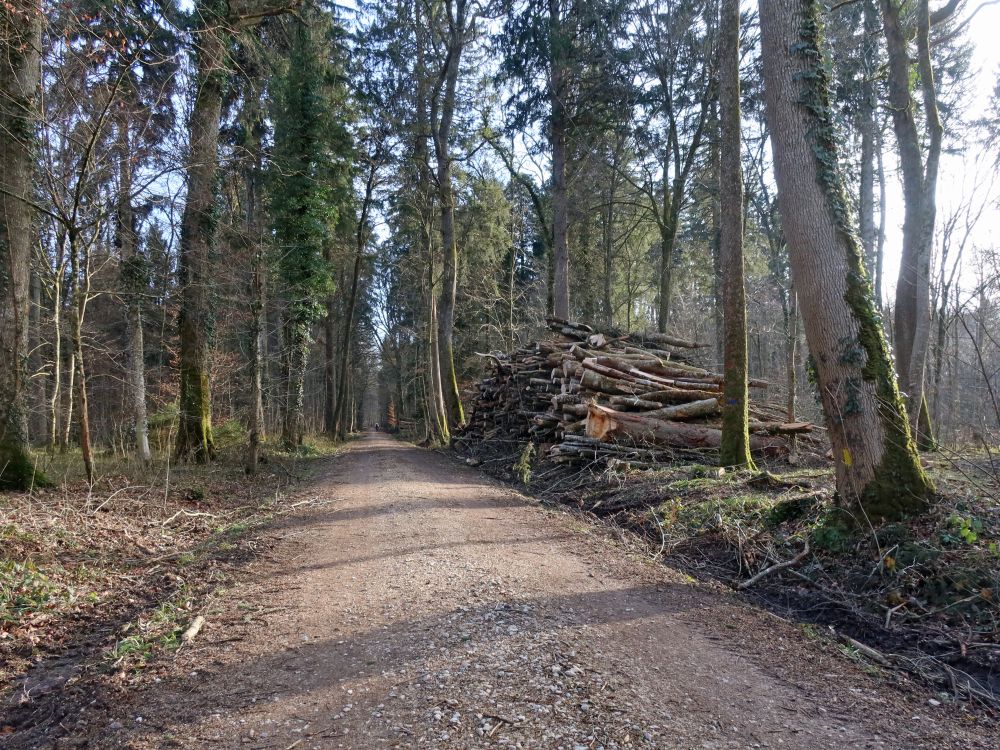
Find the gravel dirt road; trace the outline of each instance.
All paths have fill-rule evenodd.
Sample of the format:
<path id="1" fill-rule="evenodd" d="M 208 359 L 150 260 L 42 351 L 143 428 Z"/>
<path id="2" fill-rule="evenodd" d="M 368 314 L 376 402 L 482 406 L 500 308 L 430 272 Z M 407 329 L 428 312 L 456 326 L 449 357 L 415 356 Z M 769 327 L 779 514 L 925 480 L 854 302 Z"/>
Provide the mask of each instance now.
<path id="1" fill-rule="evenodd" d="M 301 492 L 330 502 L 285 519 L 268 534 L 274 546 L 250 568 L 247 579 L 223 592 L 196 642 L 183 648 L 165 676 L 110 712 L 87 717 L 79 746 L 99 748 L 272 748 L 277 750 L 343 748 L 534 748 L 576 750 L 655 748 L 1000 748 L 996 732 L 955 705 L 934 706 L 925 688 L 898 685 L 795 626 L 750 606 L 732 593 L 693 580 L 628 550 L 579 518 L 545 508 L 440 454 L 370 433 L 334 460 Z"/>

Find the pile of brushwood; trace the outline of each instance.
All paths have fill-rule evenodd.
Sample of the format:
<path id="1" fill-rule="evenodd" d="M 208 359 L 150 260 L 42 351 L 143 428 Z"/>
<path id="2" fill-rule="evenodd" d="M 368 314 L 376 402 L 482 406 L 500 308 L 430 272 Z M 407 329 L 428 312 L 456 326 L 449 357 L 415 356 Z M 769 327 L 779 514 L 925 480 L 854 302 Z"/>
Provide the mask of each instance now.
<path id="1" fill-rule="evenodd" d="M 479 382 L 469 423 L 456 439 L 456 448 L 476 461 L 487 454 L 510 453 L 511 447 L 528 445 L 536 457 L 552 464 L 578 467 L 626 464 L 630 468 L 648 468 L 698 454 L 706 463 L 721 441 L 721 403 L 723 376 L 691 364 L 691 354 L 702 345 L 663 333 L 626 333 L 614 330 L 597 331 L 591 326 L 550 317 L 546 320 L 553 336 L 507 354 L 488 354 L 493 372 Z M 810 422 L 788 421 L 785 407 L 753 398 L 750 407 L 750 449 L 760 457 L 780 457 L 797 448 L 819 449 L 823 442 Z M 749 380 L 753 395 L 768 387 L 764 382 Z"/>

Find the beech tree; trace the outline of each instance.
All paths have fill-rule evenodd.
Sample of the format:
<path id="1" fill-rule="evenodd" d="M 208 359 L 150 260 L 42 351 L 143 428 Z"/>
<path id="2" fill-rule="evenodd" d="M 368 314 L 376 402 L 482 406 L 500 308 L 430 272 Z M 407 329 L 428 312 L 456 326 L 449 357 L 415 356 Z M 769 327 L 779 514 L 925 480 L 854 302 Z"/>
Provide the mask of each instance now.
<path id="1" fill-rule="evenodd" d="M 882 326 L 873 299 L 839 170 L 837 138 L 830 107 L 829 80 L 822 49 L 821 5 L 813 0 L 761 0 L 760 13 L 766 109 L 770 125 L 779 203 L 794 277 L 835 461 L 838 494 L 860 514 L 871 520 L 898 518 L 925 510 L 934 488 L 920 465 Z"/>

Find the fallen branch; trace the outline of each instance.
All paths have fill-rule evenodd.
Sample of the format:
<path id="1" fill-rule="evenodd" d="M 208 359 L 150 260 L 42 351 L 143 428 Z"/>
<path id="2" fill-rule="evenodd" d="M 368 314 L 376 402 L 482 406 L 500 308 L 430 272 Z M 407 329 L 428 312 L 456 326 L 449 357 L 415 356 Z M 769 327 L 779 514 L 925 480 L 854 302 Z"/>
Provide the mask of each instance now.
<path id="1" fill-rule="evenodd" d="M 856 650 L 860 653 L 872 660 L 886 666 L 890 665 L 889 659 L 880 652 L 846 635 L 840 634 L 837 639 L 844 644 Z"/>
<path id="2" fill-rule="evenodd" d="M 749 579 L 738 583 L 735 587 L 739 590 L 744 590 L 752 586 L 762 579 L 774 573 L 794 566 L 800 563 L 810 552 L 810 546 L 807 539 L 804 549 L 792 558 L 788 560 L 776 563 L 759 572 Z"/>

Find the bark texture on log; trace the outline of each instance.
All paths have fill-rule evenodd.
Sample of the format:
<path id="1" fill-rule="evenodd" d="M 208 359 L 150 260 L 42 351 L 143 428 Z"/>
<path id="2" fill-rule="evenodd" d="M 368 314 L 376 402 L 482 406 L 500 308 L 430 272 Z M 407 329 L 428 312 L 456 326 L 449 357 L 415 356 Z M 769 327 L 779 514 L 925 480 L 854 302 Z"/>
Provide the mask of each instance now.
<path id="1" fill-rule="evenodd" d="M 587 413 L 586 436 L 600 440 L 627 438 L 641 444 L 665 445 L 678 448 L 698 449 L 703 448 L 719 448 L 723 432 L 717 428 L 655 418 L 649 415 L 620 412 L 592 404 Z M 753 436 L 748 440 L 751 450 L 775 454 L 787 450 L 787 444 L 784 440 Z"/>

